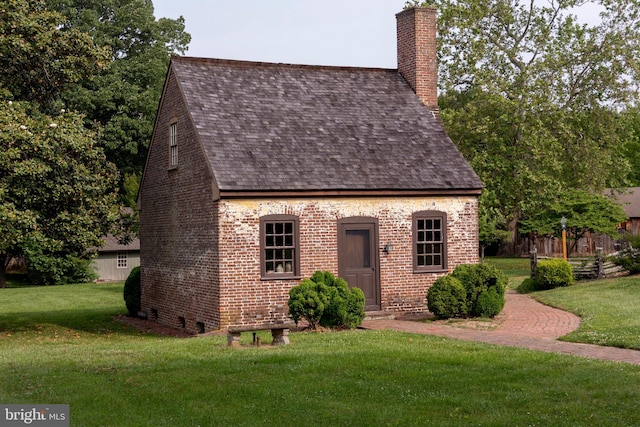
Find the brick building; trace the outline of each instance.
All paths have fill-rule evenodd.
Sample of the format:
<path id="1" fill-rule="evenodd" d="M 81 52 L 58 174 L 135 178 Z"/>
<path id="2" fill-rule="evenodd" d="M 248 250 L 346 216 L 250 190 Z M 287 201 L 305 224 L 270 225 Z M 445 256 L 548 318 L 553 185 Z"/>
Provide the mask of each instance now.
<path id="1" fill-rule="evenodd" d="M 150 318 L 194 332 L 288 321 L 288 290 L 317 270 L 331 270 L 365 292 L 367 311 L 400 312 L 426 312 L 426 292 L 435 279 L 462 263 L 478 262 L 478 236 L 477 205 L 482 183 L 446 134 L 437 112 L 435 9 L 415 8 L 398 13 L 398 70 L 261 63 L 175 56 L 170 63 L 140 191 L 141 225 L 142 308 Z"/>

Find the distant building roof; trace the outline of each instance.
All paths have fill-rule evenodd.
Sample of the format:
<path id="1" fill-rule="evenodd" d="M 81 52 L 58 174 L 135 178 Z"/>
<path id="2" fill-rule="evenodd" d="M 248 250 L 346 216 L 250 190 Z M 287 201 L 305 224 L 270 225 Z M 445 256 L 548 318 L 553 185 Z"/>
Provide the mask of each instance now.
<path id="1" fill-rule="evenodd" d="M 182 93 L 218 186 L 223 191 L 239 191 L 446 190 L 480 190 L 483 184 L 447 135 L 442 124 L 422 103 L 397 70 L 276 64 L 183 57 L 173 57 L 171 67 Z"/>
<path id="2" fill-rule="evenodd" d="M 118 240 L 119 239 L 112 235 L 108 235 L 102 239 L 106 243 L 100 248 L 98 248 L 98 252 L 109 252 L 132 251 L 140 251 L 140 242 L 139 238 L 135 238 L 130 242 L 126 245 L 120 244 Z"/>
<path id="3" fill-rule="evenodd" d="M 619 194 L 610 189 L 605 190 L 607 194 L 620 204 L 629 218 L 640 218 L 640 187 L 630 187 L 625 189 L 623 193 Z"/>

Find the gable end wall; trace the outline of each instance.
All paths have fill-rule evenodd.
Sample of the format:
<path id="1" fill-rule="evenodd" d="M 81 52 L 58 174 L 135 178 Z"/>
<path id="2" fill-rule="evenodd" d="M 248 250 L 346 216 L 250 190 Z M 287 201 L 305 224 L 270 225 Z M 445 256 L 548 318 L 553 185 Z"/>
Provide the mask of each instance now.
<path id="1" fill-rule="evenodd" d="M 174 327 L 182 327 L 181 317 L 188 332 L 198 332 L 198 321 L 204 325 L 205 331 L 219 328 L 218 308 L 219 302 L 217 260 L 217 207 L 211 175 L 199 144 L 180 91 L 172 73 L 170 72 L 149 151 L 140 198 L 140 217 L 142 309 L 152 319 L 155 312 L 160 323 Z M 177 119 L 178 147 L 178 167 L 169 171 L 169 125 Z"/>

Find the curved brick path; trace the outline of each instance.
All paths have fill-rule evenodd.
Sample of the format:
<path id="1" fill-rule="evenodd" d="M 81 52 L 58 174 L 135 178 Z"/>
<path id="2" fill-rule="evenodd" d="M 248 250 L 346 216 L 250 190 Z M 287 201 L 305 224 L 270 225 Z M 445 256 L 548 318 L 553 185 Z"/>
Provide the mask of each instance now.
<path id="1" fill-rule="evenodd" d="M 476 341 L 499 345 L 525 348 L 535 350 L 560 353 L 592 358 L 614 361 L 631 363 L 640 365 L 640 351 L 595 345 L 564 342 L 558 341 L 557 338 L 577 329 L 580 323 L 580 318 L 570 313 L 544 305 L 525 295 L 519 294 L 514 291 L 509 291 L 506 296 L 506 304 L 500 316 L 504 318 L 504 322 L 497 328 L 488 330 L 461 328 L 438 323 L 426 323 L 408 320 L 365 320 L 361 326 L 366 329 L 390 329 L 407 332 L 434 335 L 463 340 Z"/>

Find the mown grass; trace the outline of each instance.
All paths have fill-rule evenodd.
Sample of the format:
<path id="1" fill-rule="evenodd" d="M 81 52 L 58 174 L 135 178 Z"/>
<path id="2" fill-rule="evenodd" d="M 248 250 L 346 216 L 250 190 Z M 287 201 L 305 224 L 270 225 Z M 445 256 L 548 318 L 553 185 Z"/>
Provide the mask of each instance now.
<path id="1" fill-rule="evenodd" d="M 561 338 L 566 341 L 585 343 L 636 349 L 640 350 L 640 276 L 635 276 L 585 282 L 578 282 L 570 287 L 532 293 L 533 297 L 546 304 L 572 312 L 581 317 L 581 323 L 579 329 Z"/>
<path id="2" fill-rule="evenodd" d="M 358 331 L 319 333 L 292 333 L 290 346 L 228 349 L 224 335 L 181 339 L 144 334 L 112 321 L 111 316 L 125 312 L 122 300 L 122 285 L 86 285 L 2 290 L 0 298 L 0 401 L 7 403 L 68 403 L 71 408 L 71 425 L 80 426 L 340 425 L 482 425 L 546 425 L 551 426 L 640 425 L 637 403 L 640 399 L 640 367 L 545 353 L 387 331 Z"/>
<path id="3" fill-rule="evenodd" d="M 573 286 L 551 290 L 531 293 L 530 296 L 548 305 L 563 309 L 581 317 L 581 323 L 579 329 L 559 339 L 565 341 L 610 346 L 640 350 L 640 276 L 617 278 L 584 282 L 576 282 Z M 529 263 L 528 258 L 509 258 L 491 257 L 484 260 L 488 263 L 494 265 L 504 271 L 510 279 L 510 286 L 513 290 L 518 287 L 524 279 L 530 276 Z"/>

